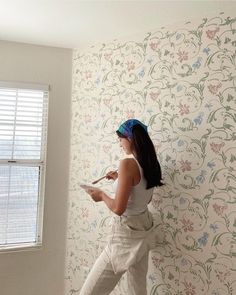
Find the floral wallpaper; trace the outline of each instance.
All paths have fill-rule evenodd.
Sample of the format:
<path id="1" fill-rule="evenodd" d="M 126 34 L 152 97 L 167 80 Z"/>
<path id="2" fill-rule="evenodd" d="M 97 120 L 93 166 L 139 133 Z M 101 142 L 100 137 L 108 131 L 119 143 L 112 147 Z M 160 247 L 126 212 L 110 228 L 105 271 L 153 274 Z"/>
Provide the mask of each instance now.
<path id="1" fill-rule="evenodd" d="M 118 165 L 120 159 L 123 155 L 114 132 L 121 122 L 129 118 L 138 118 L 147 124 L 150 135 L 153 140 L 163 171 L 165 186 L 156 190 L 150 209 L 163 228 L 164 238 L 150 254 L 148 279 L 148 295 L 217 295 L 236 294 L 236 127 L 236 17 L 225 16 L 223 13 L 212 18 L 205 18 L 158 29 L 141 36 L 139 40 L 121 41 L 117 40 L 89 48 L 87 52 L 74 51 L 71 147 L 70 182 L 66 268 L 66 295 L 79 294 L 80 288 L 95 260 L 104 247 L 112 215 L 103 203 L 95 203 L 78 187 L 81 182 L 90 183 Z M 126 279 L 124 276 L 112 294 L 129 295 L 126 285 Z M 104 180 L 97 185 L 109 193 L 113 193 L 111 181 Z"/>

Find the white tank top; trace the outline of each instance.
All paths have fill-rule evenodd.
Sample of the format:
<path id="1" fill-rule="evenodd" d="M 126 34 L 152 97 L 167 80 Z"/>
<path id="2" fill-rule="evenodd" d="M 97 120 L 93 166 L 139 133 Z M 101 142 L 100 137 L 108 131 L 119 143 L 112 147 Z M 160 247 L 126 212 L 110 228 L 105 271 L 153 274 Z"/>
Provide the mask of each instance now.
<path id="1" fill-rule="evenodd" d="M 133 186 L 131 193 L 128 200 L 127 207 L 124 213 L 123 214 L 124 216 L 137 215 L 147 210 L 147 206 L 150 201 L 152 197 L 154 188 L 146 189 L 146 184 L 147 182 L 143 174 L 143 170 L 136 159 L 134 158 L 133 158 L 136 162 L 139 168 L 140 173 L 141 177 L 140 181 L 137 185 Z M 116 192 L 117 187 L 118 183 L 118 177 L 113 184 L 115 192 Z"/>

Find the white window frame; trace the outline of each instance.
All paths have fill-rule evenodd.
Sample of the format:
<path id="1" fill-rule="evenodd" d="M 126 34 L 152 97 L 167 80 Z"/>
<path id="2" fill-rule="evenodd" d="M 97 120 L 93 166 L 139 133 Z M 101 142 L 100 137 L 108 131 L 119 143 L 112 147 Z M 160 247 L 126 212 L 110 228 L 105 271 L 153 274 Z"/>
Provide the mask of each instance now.
<path id="1" fill-rule="evenodd" d="M 46 164 L 47 139 L 48 121 L 49 96 L 50 86 L 41 84 L 32 84 L 17 82 L 0 81 L 0 88 L 3 89 L 26 90 L 31 90 L 40 91 L 44 92 L 43 107 L 44 112 L 43 117 L 42 139 L 41 144 L 41 160 L 12 160 L 0 160 L 0 165 L 9 166 L 31 166 L 39 167 L 39 192 L 38 197 L 37 220 L 37 238 L 35 242 L 28 243 L 8 244 L 4 245 L 0 245 L 0 253 L 15 251 L 36 250 L 42 248 L 43 234 L 43 220 L 44 204 L 45 186 Z"/>

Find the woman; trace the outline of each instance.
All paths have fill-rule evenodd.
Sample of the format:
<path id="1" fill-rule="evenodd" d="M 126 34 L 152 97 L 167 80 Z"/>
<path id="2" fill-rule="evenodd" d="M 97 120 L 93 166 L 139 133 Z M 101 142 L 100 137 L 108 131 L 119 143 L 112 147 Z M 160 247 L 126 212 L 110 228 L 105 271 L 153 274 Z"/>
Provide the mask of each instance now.
<path id="1" fill-rule="evenodd" d="M 113 179 L 115 188 L 115 198 L 110 197 L 104 192 L 99 189 L 87 189 L 86 192 L 92 197 L 95 202 L 103 201 L 107 206 L 115 215 L 113 218 L 112 230 L 107 245 L 102 253 L 97 260 L 87 278 L 80 292 L 80 295 L 103 295 L 110 294 L 124 273 L 127 272 L 129 293 L 127 295 L 146 295 L 146 277 L 148 266 L 148 253 L 151 247 L 149 243 L 154 226 L 152 216 L 147 207 L 152 198 L 154 187 L 162 185 L 161 178 L 161 169 L 155 151 L 154 146 L 147 132 L 147 126 L 134 118 L 123 123 L 116 132 L 120 141 L 120 145 L 127 155 L 133 155 L 133 158 L 126 158 L 120 161 L 118 173 L 112 171 L 107 174 L 107 179 Z"/>

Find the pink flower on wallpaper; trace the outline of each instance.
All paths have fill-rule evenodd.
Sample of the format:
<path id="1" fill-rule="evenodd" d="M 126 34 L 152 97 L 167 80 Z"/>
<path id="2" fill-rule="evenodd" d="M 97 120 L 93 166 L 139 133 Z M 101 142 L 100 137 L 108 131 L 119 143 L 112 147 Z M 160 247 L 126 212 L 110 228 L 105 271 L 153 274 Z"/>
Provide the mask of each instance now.
<path id="1" fill-rule="evenodd" d="M 208 30 L 207 29 L 206 34 L 209 39 L 213 39 L 215 36 L 218 31 L 219 33 L 219 27 L 215 28 L 217 29 L 212 30 Z"/>
<path id="2" fill-rule="evenodd" d="M 185 103 L 184 106 L 181 102 L 178 107 L 179 107 L 180 111 L 179 109 L 179 112 L 182 117 L 184 114 L 189 114 L 189 105 L 188 107 Z"/>
<path id="3" fill-rule="evenodd" d="M 160 92 L 150 92 L 150 95 L 151 99 L 155 101 L 156 100 L 157 100 L 160 94 Z"/>
<path id="4" fill-rule="evenodd" d="M 111 98 L 106 98 L 108 99 L 104 99 L 103 101 L 105 105 L 109 107 L 111 104 Z"/>
<path id="5" fill-rule="evenodd" d="M 161 197 L 159 198 L 153 198 L 152 201 L 152 205 L 153 207 L 158 209 L 163 202 L 162 198 Z"/>
<path id="6" fill-rule="evenodd" d="M 185 219 L 183 216 L 182 220 L 179 221 L 181 221 L 183 225 L 182 227 L 186 233 L 188 231 L 193 231 L 194 229 L 193 227 L 194 223 L 189 219 Z"/>
<path id="7" fill-rule="evenodd" d="M 88 123 L 92 121 L 92 116 L 87 114 L 88 115 L 84 115 L 84 119 L 86 123 Z"/>
<path id="8" fill-rule="evenodd" d="M 219 280 L 219 281 L 223 283 L 224 282 L 226 281 L 227 277 L 228 277 L 232 274 L 231 273 L 230 271 L 225 272 L 217 270 L 214 272 L 216 272 L 216 276 Z"/>
<path id="9" fill-rule="evenodd" d="M 132 61 L 127 61 L 126 65 L 127 63 L 127 67 L 128 71 L 133 70 L 135 67 L 135 63 Z"/>
<path id="10" fill-rule="evenodd" d="M 213 205 L 214 212 L 215 211 L 218 216 L 222 216 L 224 212 L 227 208 L 227 206 L 226 205 L 222 206 L 219 205 L 215 203 Z"/>
<path id="11" fill-rule="evenodd" d="M 208 87 L 209 91 L 213 94 L 217 94 L 219 89 L 220 87 L 221 89 L 222 84 L 220 83 L 216 84 L 218 85 L 214 85 L 210 84 Z"/>
<path id="12" fill-rule="evenodd" d="M 80 256 L 79 261 L 79 265 L 84 267 L 88 267 L 89 263 L 88 265 L 88 260 L 84 258 L 81 258 Z"/>
<path id="13" fill-rule="evenodd" d="M 211 150 L 215 153 L 218 154 L 223 146 L 226 144 L 224 142 L 219 144 L 214 143 L 210 143 Z"/>
<path id="14" fill-rule="evenodd" d="M 112 52 L 108 52 L 104 53 L 104 58 L 109 61 L 111 60 Z"/>
<path id="15" fill-rule="evenodd" d="M 85 77 L 86 79 L 90 79 L 92 76 L 92 72 L 88 70 L 89 71 L 85 71 Z"/>
<path id="16" fill-rule="evenodd" d="M 81 209 L 81 214 L 82 218 L 88 218 L 89 216 L 89 212 L 88 208 L 81 208 L 80 211 Z"/>
<path id="17" fill-rule="evenodd" d="M 111 149 L 112 146 L 109 144 L 110 145 L 105 145 L 104 144 L 103 149 L 105 153 L 109 153 Z"/>
<path id="18" fill-rule="evenodd" d="M 158 258 L 154 256 L 152 256 L 152 261 L 154 265 L 156 268 L 159 267 L 160 264 L 164 262 L 164 258 L 162 257 Z"/>
<path id="19" fill-rule="evenodd" d="M 83 164 L 83 168 L 86 169 L 86 168 L 90 168 L 90 164 L 89 160 L 82 160 Z"/>
<path id="20" fill-rule="evenodd" d="M 131 110 L 126 110 L 126 113 L 125 111 L 127 119 L 133 119 L 135 116 L 135 111 Z"/>
<path id="21" fill-rule="evenodd" d="M 188 52 L 184 51 L 182 51 L 179 49 L 178 53 L 177 53 L 179 61 L 182 62 L 185 60 L 188 60 Z"/>
<path id="22" fill-rule="evenodd" d="M 160 40 L 154 42 L 153 40 L 150 44 L 150 48 L 153 50 L 156 50 L 159 44 L 160 44 Z"/>
<path id="23" fill-rule="evenodd" d="M 184 281 L 183 283 L 185 288 L 184 291 L 185 291 L 185 295 L 196 295 L 195 289 L 197 288 L 190 282 L 188 282 Z"/>
<path id="24" fill-rule="evenodd" d="M 191 162 L 190 162 L 187 160 L 183 161 L 185 160 L 180 160 L 182 161 L 179 161 L 181 165 L 181 168 L 182 172 L 189 171 L 191 171 Z"/>

